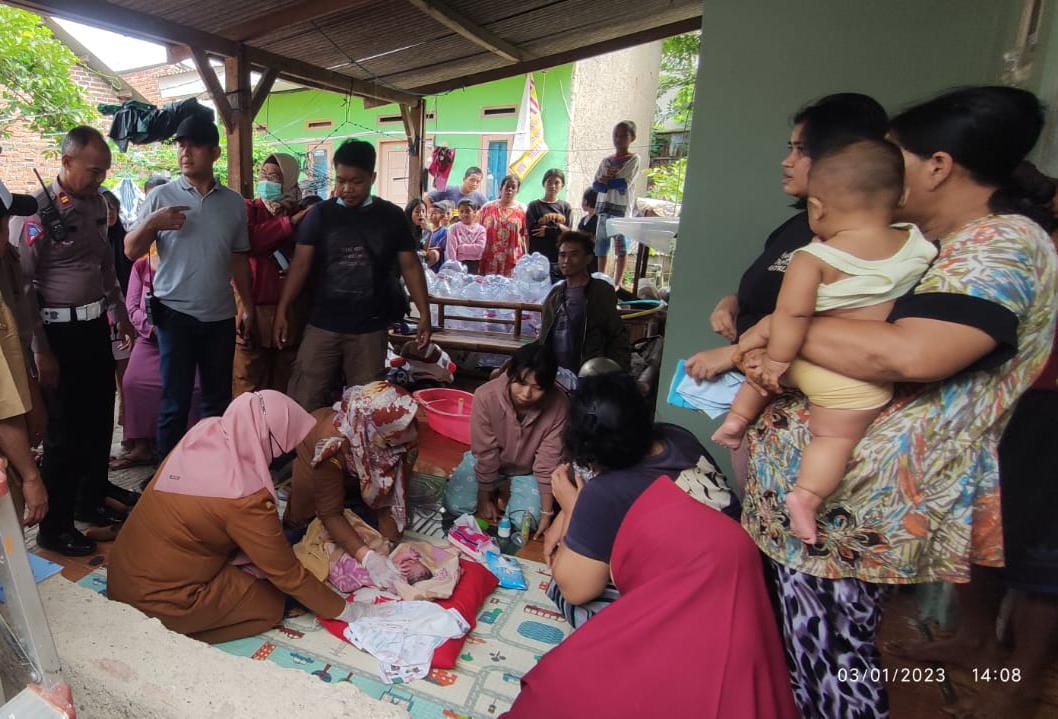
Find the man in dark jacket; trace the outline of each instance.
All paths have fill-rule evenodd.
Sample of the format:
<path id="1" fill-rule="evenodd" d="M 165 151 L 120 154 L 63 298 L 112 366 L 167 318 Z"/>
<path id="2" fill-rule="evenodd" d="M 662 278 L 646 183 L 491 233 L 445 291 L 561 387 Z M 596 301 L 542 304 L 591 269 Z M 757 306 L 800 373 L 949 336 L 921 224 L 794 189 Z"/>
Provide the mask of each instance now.
<path id="1" fill-rule="evenodd" d="M 631 346 L 627 330 L 617 311 L 617 297 L 612 285 L 603 280 L 592 278 L 588 271 L 594 256 L 594 241 L 590 235 L 577 231 L 566 231 L 559 238 L 558 266 L 565 279 L 553 288 L 543 303 L 541 338 L 552 347 L 561 366 L 577 373 L 584 362 L 597 357 L 606 357 L 614 361 L 627 371 L 630 367 Z"/>

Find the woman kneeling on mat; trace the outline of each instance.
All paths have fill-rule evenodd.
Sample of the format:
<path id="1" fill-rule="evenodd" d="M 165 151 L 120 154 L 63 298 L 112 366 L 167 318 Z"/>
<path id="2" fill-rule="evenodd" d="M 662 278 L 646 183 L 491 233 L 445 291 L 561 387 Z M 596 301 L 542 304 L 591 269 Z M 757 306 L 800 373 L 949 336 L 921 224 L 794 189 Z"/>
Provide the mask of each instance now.
<path id="1" fill-rule="evenodd" d="M 272 391 L 244 394 L 232 402 L 222 417 L 204 419 L 192 428 L 165 460 L 127 520 L 109 556 L 108 598 L 126 603 L 161 621 L 167 628 L 212 644 L 259 634 L 281 623 L 287 594 L 321 617 L 341 617 L 346 605 L 343 598 L 307 572 L 297 560 L 283 533 L 277 512 L 275 490 L 268 468 L 273 458 L 291 450 L 313 429 L 313 418 L 285 395 Z"/>
<path id="2" fill-rule="evenodd" d="M 293 472 L 293 489 L 282 520 L 291 539 L 299 539 L 312 520 L 318 517 L 332 541 L 370 570 L 374 562 L 383 573 L 382 557 L 370 551 L 345 515 L 347 506 L 394 544 L 399 543 L 407 521 L 406 499 L 407 485 L 417 453 L 416 402 L 405 390 L 385 382 L 374 382 L 366 385 L 346 387 L 341 401 L 332 407 L 318 409 L 311 414 L 316 423 L 298 447 Z"/>
<path id="3" fill-rule="evenodd" d="M 568 465 L 559 466 L 551 477 L 555 498 L 561 509 L 545 537 L 545 557 L 552 568 L 553 580 L 546 591 L 575 629 L 613 602 L 619 594 L 611 579 L 611 558 L 616 537 L 631 507 L 658 477 L 666 476 L 693 498 L 737 520 L 741 508 L 709 453 L 691 433 L 675 424 L 654 424 L 646 402 L 633 379 L 621 372 L 582 378 L 570 402 L 569 417 L 563 433 L 564 453 L 576 464 L 576 472 Z"/>
<path id="4" fill-rule="evenodd" d="M 797 717 L 776 624 L 765 589 L 759 552 L 736 521 L 713 508 L 725 500 L 723 477 L 706 470 L 708 455 L 685 430 L 665 424 L 652 433 L 646 409 L 632 379 L 619 374 L 583 379 L 571 404 L 566 443 L 575 458 L 606 469 L 584 484 L 571 482 L 559 468 L 553 481 L 555 497 L 570 518 L 568 533 L 550 564 L 557 584 L 570 600 L 582 602 L 598 596 L 611 576 L 619 597 L 542 658 L 522 680 L 522 690 L 507 717 L 626 717 L 630 716 L 763 717 L 789 719 Z M 626 426 L 646 426 L 641 439 L 628 451 L 617 442 L 591 443 L 589 437 L 608 433 L 626 439 Z M 608 454 L 584 456 L 587 447 L 608 448 Z M 598 532 L 583 522 L 589 519 L 600 527 Z M 562 530 L 557 519 L 549 535 Z"/>

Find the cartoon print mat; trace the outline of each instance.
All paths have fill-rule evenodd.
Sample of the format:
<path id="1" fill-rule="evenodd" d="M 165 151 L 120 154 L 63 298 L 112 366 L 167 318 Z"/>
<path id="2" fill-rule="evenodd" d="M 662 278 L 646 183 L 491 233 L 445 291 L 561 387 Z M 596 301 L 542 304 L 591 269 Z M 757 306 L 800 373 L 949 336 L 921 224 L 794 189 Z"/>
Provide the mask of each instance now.
<path id="1" fill-rule="evenodd" d="M 544 653 L 559 643 L 572 630 L 544 593 L 551 574 L 545 565 L 519 558 L 529 588 L 523 591 L 498 588 L 485 602 L 477 619 L 478 625 L 469 635 L 455 670 L 432 670 L 427 678 L 408 684 L 385 685 L 377 675 L 377 660 L 325 631 L 312 615 L 297 610 L 286 617 L 281 627 L 258 636 L 215 645 L 228 653 L 307 672 L 329 683 L 350 682 L 373 698 L 405 707 L 413 719 L 451 719 L 495 717 L 510 708 L 519 690 L 521 676 L 532 668 Z M 106 575 L 101 568 L 77 583 L 105 595 Z"/>

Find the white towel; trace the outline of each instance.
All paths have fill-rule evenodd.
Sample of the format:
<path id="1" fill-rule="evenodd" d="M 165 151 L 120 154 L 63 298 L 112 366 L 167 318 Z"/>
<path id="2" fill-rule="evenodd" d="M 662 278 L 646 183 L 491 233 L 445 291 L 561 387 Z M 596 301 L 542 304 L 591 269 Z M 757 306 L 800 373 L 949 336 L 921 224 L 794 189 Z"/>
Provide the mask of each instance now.
<path id="1" fill-rule="evenodd" d="M 374 605 L 355 603 L 357 618 L 348 624 L 344 634 L 348 641 L 378 659 L 380 676 L 386 683 L 409 682 L 426 676 L 429 671 L 434 650 L 449 639 L 463 636 L 471 628 L 455 609 L 445 609 L 430 601 L 400 601 Z"/>

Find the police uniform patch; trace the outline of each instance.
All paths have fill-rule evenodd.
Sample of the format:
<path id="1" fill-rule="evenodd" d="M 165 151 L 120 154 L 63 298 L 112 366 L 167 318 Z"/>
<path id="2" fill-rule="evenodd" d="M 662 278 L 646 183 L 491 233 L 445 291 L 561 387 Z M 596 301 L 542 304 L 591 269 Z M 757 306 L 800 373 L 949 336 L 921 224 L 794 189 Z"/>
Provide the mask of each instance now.
<path id="1" fill-rule="evenodd" d="M 58 199 L 60 204 L 64 207 L 71 205 L 71 198 L 66 192 L 60 191 L 58 194 Z"/>
<path id="2" fill-rule="evenodd" d="M 28 246 L 32 246 L 35 242 L 44 232 L 42 225 L 35 222 L 26 222 L 23 229 L 23 238 Z"/>

